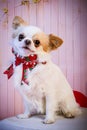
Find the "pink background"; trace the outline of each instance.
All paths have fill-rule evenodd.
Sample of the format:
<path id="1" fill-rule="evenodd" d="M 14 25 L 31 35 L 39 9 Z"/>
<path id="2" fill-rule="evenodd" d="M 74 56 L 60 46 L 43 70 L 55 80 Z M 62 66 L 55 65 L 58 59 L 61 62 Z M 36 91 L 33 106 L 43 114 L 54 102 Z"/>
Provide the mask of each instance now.
<path id="1" fill-rule="evenodd" d="M 13 78 L 12 77 L 9 81 L 7 78 L 3 73 L 3 72 L 8 66 L 9 61 L 10 61 L 12 56 L 11 52 L 11 48 L 9 44 L 9 42 L 11 38 L 11 31 L 12 31 L 11 27 L 12 21 L 15 15 L 17 15 L 23 17 L 30 24 L 38 26 L 42 29 L 48 34 L 53 33 L 59 36 L 64 40 L 64 44 L 57 50 L 56 51 L 51 53 L 53 62 L 57 64 L 61 69 L 69 82 L 71 86 L 74 90 L 77 90 L 87 95 L 87 68 L 86 70 L 87 64 L 87 8 L 87 0 L 41 0 L 41 2 L 37 4 L 32 3 L 27 6 L 28 5 L 22 5 L 21 7 L 21 1 L 23 0 L 0 0 L 0 119 L 15 115 L 22 112 L 23 111 L 22 100 L 19 94 L 16 90 L 14 90 Z M 3 10 L 4 8 L 8 8 L 8 14 L 3 15 Z"/>

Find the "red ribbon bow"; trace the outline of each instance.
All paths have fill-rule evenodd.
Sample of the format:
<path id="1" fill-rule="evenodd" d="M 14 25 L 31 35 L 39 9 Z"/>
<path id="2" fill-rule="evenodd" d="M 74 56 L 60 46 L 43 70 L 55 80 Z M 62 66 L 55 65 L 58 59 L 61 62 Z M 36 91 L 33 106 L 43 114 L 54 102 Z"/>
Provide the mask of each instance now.
<path id="1" fill-rule="evenodd" d="M 36 66 L 38 62 L 37 59 L 37 55 L 35 54 L 30 55 L 27 57 L 22 57 L 18 56 L 15 54 L 16 59 L 15 62 L 15 66 L 17 66 L 21 64 L 23 64 L 23 68 L 22 77 L 22 82 L 23 80 L 26 84 L 27 83 L 26 80 L 26 71 L 27 69 L 31 70 Z M 7 74 L 8 78 L 9 79 L 13 74 L 14 73 L 13 64 L 11 64 L 9 68 L 3 73 L 6 74 Z M 13 50 L 12 52 L 14 53 Z"/>

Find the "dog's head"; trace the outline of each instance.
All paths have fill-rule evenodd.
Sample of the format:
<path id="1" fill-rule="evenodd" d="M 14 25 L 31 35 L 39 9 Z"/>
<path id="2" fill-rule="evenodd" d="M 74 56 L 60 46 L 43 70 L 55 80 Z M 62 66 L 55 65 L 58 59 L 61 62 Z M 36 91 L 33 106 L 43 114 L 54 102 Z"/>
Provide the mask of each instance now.
<path id="1" fill-rule="evenodd" d="M 46 35 L 48 34 L 46 34 L 41 30 L 37 27 L 33 26 L 29 26 L 21 17 L 17 16 L 15 16 L 14 20 L 13 18 L 12 28 L 13 26 L 12 42 L 12 46 L 15 52 L 19 54 L 21 56 L 29 56 L 27 55 L 32 54 L 45 53 L 43 52 L 47 53 L 51 51 L 56 49 L 57 48 L 63 43 L 62 39 L 52 34 Z"/>

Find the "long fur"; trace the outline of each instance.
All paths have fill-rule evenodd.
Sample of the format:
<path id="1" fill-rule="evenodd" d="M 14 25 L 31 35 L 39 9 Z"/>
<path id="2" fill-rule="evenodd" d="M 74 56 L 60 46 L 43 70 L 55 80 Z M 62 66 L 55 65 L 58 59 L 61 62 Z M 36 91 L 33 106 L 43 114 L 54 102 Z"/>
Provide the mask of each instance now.
<path id="1" fill-rule="evenodd" d="M 38 64 L 32 71 L 28 71 L 27 78 L 28 83 L 29 81 L 29 85 L 28 85 L 24 83 L 21 86 L 22 70 L 22 64 L 18 66 L 15 66 L 14 71 L 15 86 L 20 92 L 23 98 L 24 102 L 25 109 L 24 113 L 17 116 L 19 118 L 28 118 L 33 115 L 36 114 L 46 114 L 45 121 L 44 119 L 43 123 L 51 123 L 55 122 L 55 120 L 56 114 L 60 113 L 64 115 L 65 117 L 70 118 L 75 116 L 81 113 L 79 106 L 76 102 L 71 88 L 65 77 L 59 68 L 59 67 L 54 64 L 51 60 L 49 52 L 56 49 L 57 48 L 63 43 L 62 39 L 52 34 L 48 35 L 47 35 L 38 28 L 36 27 L 27 25 L 23 19 L 17 16 L 16 16 L 13 21 L 13 29 L 12 42 L 12 46 L 17 54 L 21 56 L 27 56 L 31 54 L 37 54 L 39 63 Z M 25 40 L 28 39 L 31 41 L 31 44 L 29 45 L 28 46 L 30 50 L 23 49 L 22 47 L 25 46 Z M 18 38 L 21 33 L 25 35 L 24 39 L 21 41 L 18 40 Z M 40 41 L 40 45 L 37 47 L 35 47 L 34 42 L 34 40 L 38 40 Z M 45 60 L 46 64 L 42 64 Z"/>

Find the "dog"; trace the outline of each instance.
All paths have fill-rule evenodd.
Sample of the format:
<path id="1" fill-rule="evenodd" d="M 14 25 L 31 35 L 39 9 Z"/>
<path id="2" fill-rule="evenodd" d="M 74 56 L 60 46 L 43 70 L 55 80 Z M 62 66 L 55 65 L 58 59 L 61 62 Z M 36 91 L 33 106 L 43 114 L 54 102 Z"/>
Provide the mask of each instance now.
<path id="1" fill-rule="evenodd" d="M 56 49 L 62 45 L 63 41 L 62 39 L 57 36 L 53 34 L 48 34 L 50 35 L 45 34 L 41 29 L 35 26 L 28 25 L 21 17 L 17 16 L 15 16 L 12 23 L 12 28 L 13 28 L 11 44 L 12 46 L 12 51 L 14 55 L 15 58 L 13 64 L 12 64 L 14 80 L 15 82 L 15 86 L 18 90 L 22 96 L 23 98 L 25 110 L 23 114 L 21 114 L 17 115 L 18 118 L 23 119 L 31 117 L 32 115 L 39 114 L 46 114 L 46 116 L 44 120 L 43 119 L 43 123 L 47 124 L 54 123 L 56 119 L 56 114 L 61 114 L 65 116 L 63 117 L 70 118 L 74 117 L 77 115 L 81 113 L 80 107 L 79 106 L 76 102 L 74 97 L 73 92 L 69 84 L 64 75 L 61 71 L 60 68 L 51 61 L 50 52 Z"/>

